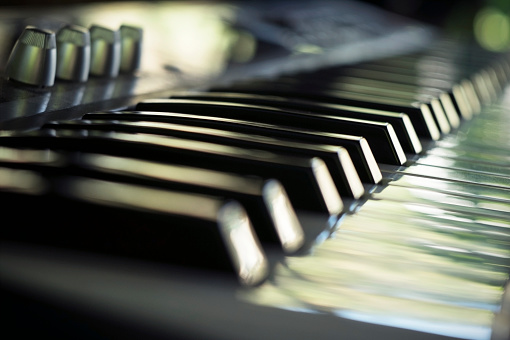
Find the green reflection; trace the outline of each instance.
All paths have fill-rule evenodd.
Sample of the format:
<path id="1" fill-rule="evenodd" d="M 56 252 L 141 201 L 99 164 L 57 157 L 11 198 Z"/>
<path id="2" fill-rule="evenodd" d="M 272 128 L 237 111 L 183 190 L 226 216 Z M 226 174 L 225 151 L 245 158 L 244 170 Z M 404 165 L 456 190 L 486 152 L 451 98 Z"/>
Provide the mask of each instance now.
<path id="1" fill-rule="evenodd" d="M 508 277 L 507 272 L 499 267 L 485 266 L 481 255 L 473 255 L 480 257 L 480 264 L 445 254 L 455 249 L 434 249 L 430 244 L 438 244 L 459 232 L 454 228 L 436 232 L 433 227 L 421 226 L 414 227 L 409 221 L 396 222 L 387 217 L 392 213 L 397 214 L 401 207 L 394 205 L 393 211 L 386 205 L 387 216 L 364 216 L 360 213 L 346 218 L 336 236 L 321 245 L 312 256 L 297 258 L 288 258 L 286 263 L 278 268 L 274 281 L 243 297 L 253 302 L 288 309 L 318 312 L 369 320 L 393 326 L 412 328 L 434 333 L 470 338 L 485 338 L 492 322 L 492 312 L 498 308 L 502 293 L 502 286 Z"/>
<path id="2" fill-rule="evenodd" d="M 498 52 L 507 50 L 510 46 L 510 17 L 499 9 L 492 7 L 486 7 L 477 13 L 474 24 L 474 30 L 475 36 L 480 45 L 486 49 L 492 51 L 496 51 Z"/>
<path id="3" fill-rule="evenodd" d="M 510 268 L 510 224 L 505 217 L 494 217 L 482 214 L 483 208 L 461 197 L 437 194 L 431 190 L 426 196 L 421 189 L 398 188 L 398 198 L 381 200 L 368 200 L 356 214 L 347 216 L 331 238 L 314 249 L 313 256 L 287 258 L 285 263 L 276 268 L 274 279 L 255 291 L 244 292 L 243 298 L 253 303 L 303 312 L 322 313 L 390 326 L 405 328 L 468 339 L 489 339 L 494 312 L 498 311 Z M 442 208 L 445 204 L 437 204 L 438 195 L 450 199 L 454 203 L 469 208 L 469 213 Z"/>

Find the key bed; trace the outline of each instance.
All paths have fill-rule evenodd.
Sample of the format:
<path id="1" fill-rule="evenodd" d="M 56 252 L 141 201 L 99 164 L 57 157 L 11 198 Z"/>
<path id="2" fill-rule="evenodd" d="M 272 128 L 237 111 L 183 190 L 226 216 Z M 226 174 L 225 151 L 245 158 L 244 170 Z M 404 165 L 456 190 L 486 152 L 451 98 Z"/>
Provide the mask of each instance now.
<path id="1" fill-rule="evenodd" d="M 7 319 L 16 327 L 27 309 L 31 320 L 42 319 L 52 325 L 63 316 L 79 323 L 57 332 L 90 330 L 102 336 L 204 338 L 332 338 L 340 334 L 349 338 L 428 339 L 507 339 L 510 198 L 507 85 L 510 74 L 507 56 L 461 48 L 470 62 L 459 60 L 455 44 L 446 41 L 410 54 L 345 64 L 283 70 L 268 77 L 244 77 L 173 90 L 62 109 L 4 120 L 0 137 L 0 196 L 12 225 L 2 229 L 0 270 L 3 295 L 11 312 Z M 5 97 L 21 88 L 5 80 L 1 89 Z M 75 86 L 56 82 L 50 96 Z M 101 81 L 94 77 L 86 86 L 102 93 Z M 14 103 L 0 102 L 15 117 Z M 121 75 L 110 83 L 129 85 Z M 31 89 L 38 95 L 47 90 Z"/>

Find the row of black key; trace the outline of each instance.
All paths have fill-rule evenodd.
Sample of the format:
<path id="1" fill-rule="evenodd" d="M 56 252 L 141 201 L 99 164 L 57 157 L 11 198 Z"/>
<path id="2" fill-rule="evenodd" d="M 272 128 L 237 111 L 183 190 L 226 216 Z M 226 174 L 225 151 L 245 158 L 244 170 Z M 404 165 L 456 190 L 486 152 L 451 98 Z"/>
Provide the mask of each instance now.
<path id="1" fill-rule="evenodd" d="M 3 238 L 105 252 L 202 267 L 228 269 L 243 284 L 251 285 L 261 283 L 269 273 L 266 254 L 276 245 L 288 255 L 307 248 L 318 236 L 370 193 L 382 179 L 380 167 L 386 164 L 397 168 L 416 158 L 427 145 L 458 126 L 460 121 L 478 113 L 480 105 L 494 97 L 491 93 L 502 88 L 508 76 L 506 63 L 501 62 L 492 67 L 506 72 L 498 78 L 493 76 L 494 68 L 483 69 L 470 80 L 451 78 L 451 86 L 438 86 L 419 96 L 423 86 L 411 83 L 419 78 L 404 74 L 396 75 L 397 68 L 376 62 L 369 64 L 274 79 L 235 84 L 205 92 L 178 94 L 170 98 L 143 101 L 131 110 L 89 113 L 80 120 L 51 122 L 34 132 L 10 135 L 0 139 L 3 146 L 2 171 L 12 173 L 13 178 L 35 178 L 28 184 L 6 185 L 0 194 L 14 207 L 22 203 L 38 207 L 36 216 L 50 220 L 51 206 L 80 216 L 79 233 L 61 227 L 66 224 L 61 214 L 52 226 L 36 229 L 35 216 L 27 216 L 22 228 L 3 233 Z M 46 159 L 48 152 L 61 161 L 37 161 L 29 158 Z M 479 91 L 490 87 L 489 93 Z"/>

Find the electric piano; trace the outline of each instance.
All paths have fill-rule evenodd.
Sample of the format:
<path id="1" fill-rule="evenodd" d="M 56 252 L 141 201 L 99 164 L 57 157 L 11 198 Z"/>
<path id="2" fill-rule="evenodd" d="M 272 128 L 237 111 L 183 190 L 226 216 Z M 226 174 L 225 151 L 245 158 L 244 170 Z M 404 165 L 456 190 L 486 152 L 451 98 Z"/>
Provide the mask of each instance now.
<path id="1" fill-rule="evenodd" d="M 510 261 L 510 114 L 508 37 L 509 14 L 495 7 L 479 8 L 475 18 L 475 39 L 410 15 L 398 14 L 364 1 L 324 1 L 230 2 L 121 2 L 0 8 L 0 197 L 2 204 L 0 246 L 1 328 L 10 340 L 41 336 L 70 339 L 445 339 L 499 340 L 510 339 L 510 295 L 508 286 Z"/>

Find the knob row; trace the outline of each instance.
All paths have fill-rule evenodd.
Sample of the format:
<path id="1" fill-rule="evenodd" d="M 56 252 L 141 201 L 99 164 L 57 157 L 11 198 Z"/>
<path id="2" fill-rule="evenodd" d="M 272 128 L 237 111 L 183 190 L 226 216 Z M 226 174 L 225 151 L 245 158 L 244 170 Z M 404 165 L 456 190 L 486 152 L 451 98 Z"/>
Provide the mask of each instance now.
<path id="1" fill-rule="evenodd" d="M 89 29 L 75 25 L 67 25 L 59 30 L 57 34 L 52 31 L 31 26 L 26 27 L 13 48 L 6 67 L 6 74 L 9 79 L 23 83 L 43 87 L 52 86 L 56 78 L 74 82 L 84 82 L 88 80 L 89 75 L 112 78 L 118 76 L 119 72 L 130 73 L 137 71 L 140 66 L 143 32 L 141 28 L 126 25 L 122 25 L 118 30 L 113 30 L 100 26 L 94 25 Z"/>

